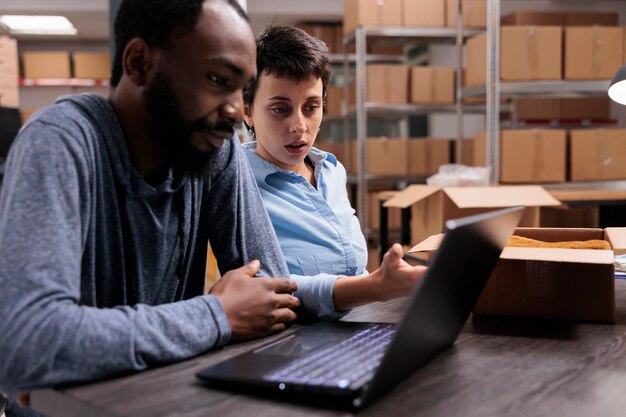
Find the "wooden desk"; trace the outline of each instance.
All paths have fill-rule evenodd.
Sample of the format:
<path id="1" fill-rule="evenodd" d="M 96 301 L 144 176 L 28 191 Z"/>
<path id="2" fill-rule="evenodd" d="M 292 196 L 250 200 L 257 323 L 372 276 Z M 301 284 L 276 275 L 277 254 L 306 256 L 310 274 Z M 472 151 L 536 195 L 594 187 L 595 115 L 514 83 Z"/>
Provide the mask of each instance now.
<path id="1" fill-rule="evenodd" d="M 616 283 L 617 301 L 617 321 L 615 325 L 574 323 L 558 321 L 511 319 L 483 317 L 470 318 L 454 347 L 442 353 L 429 364 L 370 407 L 360 412 L 359 416 L 542 416 L 588 417 L 593 416 L 626 416 L 626 281 L 619 279 Z M 121 378 L 69 388 L 34 392 L 32 398 L 33 407 L 51 416 L 218 416 L 222 417 L 235 416 L 346 416 L 350 413 L 208 389 L 194 377 L 194 373 L 222 359 L 264 343 L 267 339 L 233 346 L 180 363 Z M 391 302 L 355 310 L 348 318 L 355 321 L 373 320 L 394 321 L 401 312 L 402 302 Z"/>

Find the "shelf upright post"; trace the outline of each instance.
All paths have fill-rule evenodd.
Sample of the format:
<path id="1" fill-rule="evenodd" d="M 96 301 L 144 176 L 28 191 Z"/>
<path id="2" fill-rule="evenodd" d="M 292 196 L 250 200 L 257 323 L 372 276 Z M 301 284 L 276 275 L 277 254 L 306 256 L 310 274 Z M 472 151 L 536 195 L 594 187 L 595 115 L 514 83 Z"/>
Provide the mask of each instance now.
<path id="1" fill-rule="evenodd" d="M 365 177 L 366 175 L 366 147 L 367 125 L 367 117 L 365 103 L 367 98 L 366 67 L 366 53 L 367 29 L 359 25 L 355 30 L 355 75 L 356 97 L 356 120 L 357 154 L 358 165 L 357 176 L 357 213 L 360 219 L 362 230 L 365 230 L 368 224 L 366 208 L 366 197 L 367 185 Z"/>
<path id="2" fill-rule="evenodd" d="M 461 97 L 462 84 L 463 62 L 463 39 L 462 2 L 461 0 L 456 0 L 456 50 L 457 54 L 456 59 L 455 92 L 455 107 L 457 123 L 457 131 L 455 159 L 456 163 L 462 163 L 462 144 L 464 127 L 463 122 L 462 95 Z"/>
<path id="3" fill-rule="evenodd" d="M 353 33 L 351 34 L 344 34 L 342 41 L 343 41 L 343 102 L 341 107 L 343 134 L 343 143 L 344 155 L 348 156 L 348 160 L 352 163 L 354 162 L 353 158 L 350 154 L 350 140 L 352 139 L 350 134 L 351 118 L 349 111 L 350 93 L 350 89 L 353 88 L 354 80 L 351 71 L 349 60 L 349 47 L 353 41 Z"/>
<path id="4" fill-rule="evenodd" d="M 500 128 L 499 123 L 500 111 L 499 113 L 500 97 L 500 0 L 488 0 L 487 21 L 487 52 L 486 109 L 486 134 L 487 138 L 486 143 L 486 158 L 487 166 L 491 167 L 490 184 L 497 184 L 499 180 L 500 163 L 499 158 L 499 151 L 500 145 L 499 134 Z"/>

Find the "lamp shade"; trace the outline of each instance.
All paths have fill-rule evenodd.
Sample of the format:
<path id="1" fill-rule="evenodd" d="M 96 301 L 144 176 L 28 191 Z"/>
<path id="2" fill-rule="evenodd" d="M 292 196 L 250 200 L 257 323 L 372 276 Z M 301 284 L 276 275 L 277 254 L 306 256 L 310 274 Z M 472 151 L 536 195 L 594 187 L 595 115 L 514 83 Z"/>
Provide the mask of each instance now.
<path id="1" fill-rule="evenodd" d="M 611 82 L 610 86 L 608 90 L 608 94 L 611 99 L 619 104 L 626 105 L 626 63 L 619 68 Z"/>

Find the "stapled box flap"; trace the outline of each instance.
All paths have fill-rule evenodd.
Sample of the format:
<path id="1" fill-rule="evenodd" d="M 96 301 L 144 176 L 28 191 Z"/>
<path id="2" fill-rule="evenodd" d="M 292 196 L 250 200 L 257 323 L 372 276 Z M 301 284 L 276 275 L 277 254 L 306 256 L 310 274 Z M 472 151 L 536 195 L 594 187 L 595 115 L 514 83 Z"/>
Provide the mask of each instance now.
<path id="1" fill-rule="evenodd" d="M 626 253 L 626 227 L 610 227 L 605 229 L 605 234 L 606 238 L 609 242 L 614 250 L 616 254 L 621 254 Z"/>
<path id="2" fill-rule="evenodd" d="M 444 189 L 449 198 L 460 208 L 493 208 L 508 207 L 520 205 L 525 206 L 558 206 L 562 204 L 553 197 L 541 186 L 495 186 L 493 187 L 452 187 Z"/>
<path id="3" fill-rule="evenodd" d="M 614 260 L 613 252 L 609 250 L 573 249 L 549 248 L 532 248 L 506 247 L 499 258 L 504 259 L 533 261 L 543 261 L 569 263 L 608 264 L 613 264 Z"/>
<path id="4" fill-rule="evenodd" d="M 410 249 L 408 253 L 425 252 L 429 252 L 436 251 L 440 245 L 443 238 L 445 234 L 440 234 L 432 235 L 427 238 Z"/>
<path id="5" fill-rule="evenodd" d="M 411 185 L 384 203 L 384 207 L 390 207 L 405 208 L 409 207 L 417 202 L 422 200 L 437 192 L 442 189 L 440 187 L 436 187 L 424 185 Z"/>

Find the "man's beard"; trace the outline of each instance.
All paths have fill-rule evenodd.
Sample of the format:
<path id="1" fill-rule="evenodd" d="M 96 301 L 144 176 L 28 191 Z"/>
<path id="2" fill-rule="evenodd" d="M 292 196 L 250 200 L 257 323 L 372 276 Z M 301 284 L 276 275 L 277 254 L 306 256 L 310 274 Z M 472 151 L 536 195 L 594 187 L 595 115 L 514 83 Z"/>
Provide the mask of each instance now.
<path id="1" fill-rule="evenodd" d="M 233 126 L 227 122 L 223 122 L 213 125 L 204 118 L 198 119 L 191 123 L 185 122 L 181 114 L 180 105 L 169 80 L 162 72 L 158 72 L 153 81 L 143 92 L 144 105 L 152 120 L 154 130 L 152 133 L 163 147 L 166 153 L 172 156 L 172 162 L 176 170 L 185 175 L 206 176 L 209 172 L 212 151 L 202 151 L 193 145 L 192 139 L 193 133 L 207 131 L 233 131 Z"/>

